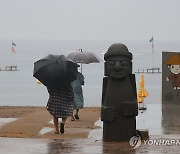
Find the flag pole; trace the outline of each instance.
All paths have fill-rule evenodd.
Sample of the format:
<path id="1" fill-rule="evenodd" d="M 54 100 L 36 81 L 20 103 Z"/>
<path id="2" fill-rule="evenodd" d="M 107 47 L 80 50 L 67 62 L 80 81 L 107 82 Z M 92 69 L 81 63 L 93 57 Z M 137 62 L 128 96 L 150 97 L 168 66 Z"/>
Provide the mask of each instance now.
<path id="1" fill-rule="evenodd" d="M 152 68 L 154 68 L 154 50 L 153 47 L 154 49 L 153 41 L 152 42 Z"/>
<path id="2" fill-rule="evenodd" d="M 11 69 L 12 67 L 12 51 L 13 45 L 13 41 L 12 39 L 11 48 Z"/>
<path id="3" fill-rule="evenodd" d="M 12 39 L 11 48 L 11 71 L 12 69 L 12 54 L 16 52 L 14 48 L 15 45 L 16 47 L 16 45 L 13 41 Z"/>
<path id="4" fill-rule="evenodd" d="M 154 42 L 153 37 L 152 35 L 152 38 L 148 41 L 151 42 L 152 46 L 151 45 L 152 49 L 152 68 L 154 68 L 154 47 L 153 40 Z"/>

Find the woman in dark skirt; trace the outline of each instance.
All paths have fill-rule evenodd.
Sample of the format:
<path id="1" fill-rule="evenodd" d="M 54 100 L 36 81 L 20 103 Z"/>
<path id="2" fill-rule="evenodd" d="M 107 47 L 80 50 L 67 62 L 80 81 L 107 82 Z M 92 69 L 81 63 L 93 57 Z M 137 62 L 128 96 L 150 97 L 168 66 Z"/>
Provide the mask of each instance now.
<path id="1" fill-rule="evenodd" d="M 63 86 L 58 88 L 48 87 L 47 88 L 49 95 L 49 99 L 47 105 L 47 109 L 49 113 L 53 116 L 53 119 L 56 132 L 54 133 L 59 134 L 58 119 L 58 118 L 62 118 L 62 121 L 60 125 L 60 133 L 63 134 L 64 132 L 64 126 L 68 117 L 72 115 L 73 109 L 73 98 L 74 100 L 73 92 L 72 88 L 70 84 L 67 84 L 69 85 Z"/>

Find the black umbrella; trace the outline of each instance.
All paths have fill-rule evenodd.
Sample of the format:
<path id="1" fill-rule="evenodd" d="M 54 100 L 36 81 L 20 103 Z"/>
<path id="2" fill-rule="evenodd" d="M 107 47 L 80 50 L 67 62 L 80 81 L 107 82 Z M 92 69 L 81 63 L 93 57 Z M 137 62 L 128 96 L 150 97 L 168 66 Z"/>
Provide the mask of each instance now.
<path id="1" fill-rule="evenodd" d="M 92 52 L 82 51 L 82 49 L 79 49 L 80 51 L 73 52 L 68 55 L 67 57 L 77 63 L 81 63 L 81 73 L 82 71 L 82 63 L 86 64 L 93 63 L 99 63 L 100 61 L 98 57 L 93 53 Z"/>
<path id="2" fill-rule="evenodd" d="M 58 87 L 62 85 L 64 85 L 73 81 L 76 79 L 77 65 L 76 63 L 75 63 L 71 60 L 63 55 L 51 55 L 51 54 L 46 57 L 39 60 L 34 63 L 34 69 L 33 76 L 37 79 L 43 84 L 48 87 Z"/>

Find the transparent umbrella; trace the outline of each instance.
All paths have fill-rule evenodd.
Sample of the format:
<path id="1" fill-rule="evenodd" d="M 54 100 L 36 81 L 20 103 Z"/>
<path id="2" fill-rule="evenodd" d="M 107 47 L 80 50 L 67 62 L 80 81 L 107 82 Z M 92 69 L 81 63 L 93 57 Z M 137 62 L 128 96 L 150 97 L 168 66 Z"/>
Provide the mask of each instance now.
<path id="1" fill-rule="evenodd" d="M 81 49 L 77 49 L 80 51 L 77 51 L 70 53 L 67 57 L 73 61 L 77 63 L 81 63 L 81 74 L 82 72 L 82 63 L 86 64 L 93 63 L 99 63 L 100 61 L 100 60 L 95 54 L 91 52 L 84 51 Z"/>

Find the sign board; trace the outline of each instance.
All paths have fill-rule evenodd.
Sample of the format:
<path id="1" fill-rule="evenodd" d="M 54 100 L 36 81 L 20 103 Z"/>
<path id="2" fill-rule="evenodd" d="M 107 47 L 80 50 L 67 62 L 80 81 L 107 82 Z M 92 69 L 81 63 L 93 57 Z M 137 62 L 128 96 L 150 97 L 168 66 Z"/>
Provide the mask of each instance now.
<path id="1" fill-rule="evenodd" d="M 173 103 L 180 104 L 180 52 L 162 52 L 162 103 Z"/>

